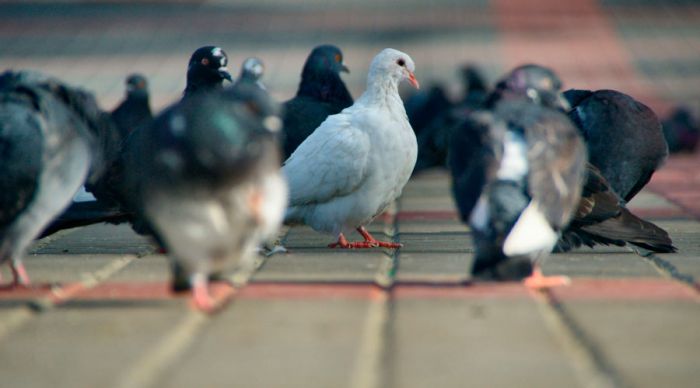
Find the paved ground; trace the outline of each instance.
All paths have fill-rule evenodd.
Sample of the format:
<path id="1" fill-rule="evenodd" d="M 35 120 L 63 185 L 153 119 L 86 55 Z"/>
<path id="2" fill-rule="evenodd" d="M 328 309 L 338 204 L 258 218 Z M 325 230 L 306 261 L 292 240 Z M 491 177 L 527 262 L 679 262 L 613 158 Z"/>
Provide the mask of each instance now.
<path id="1" fill-rule="evenodd" d="M 517 283 L 473 283 L 467 273 L 473 255 L 468 230 L 457 221 L 445 172 L 431 171 L 412 180 L 392 213 L 375 222 L 370 229 L 406 244 L 400 251 L 339 252 L 324 248 L 330 238 L 301 227 L 284 230 L 283 238 L 291 253 L 264 259 L 255 274 L 235 274 L 240 287 L 217 286 L 216 297 L 230 302 L 221 313 L 211 318 L 192 311 L 186 298 L 168 294 L 166 259 L 126 227 L 99 225 L 68 231 L 37 242 L 26 262 L 36 286 L 30 290 L 0 291 L 0 387 L 161 387 L 224 386 L 257 387 L 567 387 L 697 387 L 700 380 L 700 307 L 700 190 L 699 155 L 672 158 L 630 208 L 669 230 L 680 253 L 644 257 L 623 248 L 587 249 L 551 257 L 544 271 L 572 276 L 572 286 L 532 295 Z M 338 1 L 312 0 L 297 5 L 285 0 L 233 2 L 132 2 L 77 5 L 71 1 L 38 5 L 0 1 L 0 67 L 38 68 L 95 91 L 106 108 L 114 105 L 123 93 L 122 80 L 129 71 L 142 71 L 151 79 L 156 107 L 176 99 L 184 86 L 185 63 L 193 48 L 210 43 L 224 46 L 235 65 L 251 54 L 267 61 L 267 83 L 278 98 L 291 96 L 308 48 L 324 41 L 341 45 L 353 72 L 347 79 L 355 95 L 361 91 L 369 58 L 382 47 L 393 46 L 413 55 L 423 83 L 435 78 L 454 86 L 456 66 L 467 61 L 479 63 L 491 79 L 516 64 L 532 60 L 556 67 L 569 87 L 614 88 L 629 92 L 663 114 L 678 103 L 700 109 L 700 6 L 691 1 L 616 0 L 599 2 L 512 1 Z"/>

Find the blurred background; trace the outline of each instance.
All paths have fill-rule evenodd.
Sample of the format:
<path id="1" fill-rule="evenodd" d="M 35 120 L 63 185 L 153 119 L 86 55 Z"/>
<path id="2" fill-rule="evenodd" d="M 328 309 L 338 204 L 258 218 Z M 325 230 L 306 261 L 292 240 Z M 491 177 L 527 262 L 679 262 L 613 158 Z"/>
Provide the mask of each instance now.
<path id="1" fill-rule="evenodd" d="M 466 63 L 477 64 L 491 83 L 512 66 L 532 61 L 555 68 L 565 82 L 564 88 L 610 88 L 624 91 L 652 107 L 663 117 L 675 105 L 685 105 L 697 114 L 700 109 L 700 2 L 687 0 L 583 0 L 575 1 L 541 0 L 512 1 L 508 0 L 342 0 L 132 1 L 87 1 L 0 1 L 0 68 L 35 68 L 96 92 L 104 108 L 112 109 L 124 94 L 123 78 L 130 72 L 141 72 L 150 79 L 153 105 L 157 109 L 178 98 L 184 88 L 187 59 L 196 48 L 209 44 L 221 46 L 229 54 L 231 72 L 237 75 L 242 61 L 249 56 L 258 56 L 267 64 L 264 81 L 275 96 L 285 100 L 294 94 L 305 57 L 316 44 L 333 43 L 343 49 L 351 74 L 344 77 L 355 98 L 363 91 L 368 64 L 374 54 L 384 47 L 393 47 L 409 53 L 417 64 L 417 77 L 425 87 L 441 81 L 453 95 L 460 92 L 458 67 Z"/>

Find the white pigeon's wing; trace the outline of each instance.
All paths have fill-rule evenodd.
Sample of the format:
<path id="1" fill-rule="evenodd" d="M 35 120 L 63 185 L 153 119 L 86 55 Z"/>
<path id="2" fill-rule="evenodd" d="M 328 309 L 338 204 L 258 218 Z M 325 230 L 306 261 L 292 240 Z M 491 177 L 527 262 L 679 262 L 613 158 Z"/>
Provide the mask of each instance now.
<path id="1" fill-rule="evenodd" d="M 351 115 L 342 113 L 329 117 L 301 144 L 284 164 L 283 171 L 288 181 L 290 192 L 290 206 L 323 203 L 335 198 L 352 193 L 360 186 L 367 176 L 370 142 L 368 135 L 363 131 L 353 126 L 351 120 Z"/>

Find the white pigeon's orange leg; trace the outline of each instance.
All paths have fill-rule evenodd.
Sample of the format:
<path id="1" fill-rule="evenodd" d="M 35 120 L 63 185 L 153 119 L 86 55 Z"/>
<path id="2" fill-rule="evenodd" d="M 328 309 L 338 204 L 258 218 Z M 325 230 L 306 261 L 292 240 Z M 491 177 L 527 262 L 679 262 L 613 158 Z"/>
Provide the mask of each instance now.
<path id="1" fill-rule="evenodd" d="M 566 276 L 544 276 L 538 263 L 533 264 L 533 271 L 531 275 L 523 280 L 524 285 L 528 288 L 537 290 L 561 286 L 569 285 L 571 282 L 570 278 Z"/>
<path id="2" fill-rule="evenodd" d="M 387 248 L 397 249 L 403 246 L 402 244 L 393 242 L 388 242 L 376 240 L 366 229 L 364 226 L 361 226 L 356 229 L 362 236 L 365 240 L 365 243 L 369 243 L 373 246 L 377 246 Z"/>
<path id="3" fill-rule="evenodd" d="M 352 248 L 342 232 L 340 233 L 338 237 L 338 241 L 334 243 L 328 244 L 329 249 L 330 248 L 342 248 L 347 249 Z"/>
<path id="4" fill-rule="evenodd" d="M 402 247 L 402 244 L 398 243 L 379 241 L 374 238 L 363 226 L 357 228 L 357 231 L 361 234 L 365 241 L 355 242 L 348 242 L 344 235 L 340 232 L 337 242 L 327 245 L 331 248 L 342 248 L 346 249 L 363 248 L 370 248 L 379 247 L 390 248 L 394 249 Z"/>

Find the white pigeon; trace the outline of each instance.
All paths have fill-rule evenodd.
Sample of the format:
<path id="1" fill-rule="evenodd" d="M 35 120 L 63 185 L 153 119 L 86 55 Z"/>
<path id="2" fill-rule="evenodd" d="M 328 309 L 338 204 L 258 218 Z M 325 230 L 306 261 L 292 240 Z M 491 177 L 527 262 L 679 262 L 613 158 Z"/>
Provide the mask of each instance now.
<path id="1" fill-rule="evenodd" d="M 399 248 L 402 244 L 378 241 L 367 232 L 365 226 L 381 213 L 400 195 L 414 168 L 417 156 L 417 142 L 398 92 L 399 83 L 406 80 L 417 89 L 419 84 L 414 75 L 415 65 L 409 55 L 388 47 L 376 55 L 370 65 L 366 91 L 354 104 L 335 115 L 329 116 L 295 151 L 284 164 L 283 171 L 288 180 L 290 192 L 289 207 L 286 214 L 286 221 L 290 223 L 305 223 L 317 231 L 338 235 L 338 241 L 328 247 L 351 248 L 365 248 L 376 247 Z M 366 241 L 348 242 L 344 235 L 355 228 Z"/>

